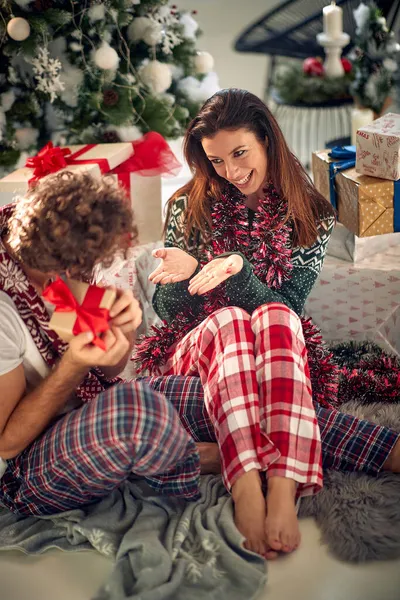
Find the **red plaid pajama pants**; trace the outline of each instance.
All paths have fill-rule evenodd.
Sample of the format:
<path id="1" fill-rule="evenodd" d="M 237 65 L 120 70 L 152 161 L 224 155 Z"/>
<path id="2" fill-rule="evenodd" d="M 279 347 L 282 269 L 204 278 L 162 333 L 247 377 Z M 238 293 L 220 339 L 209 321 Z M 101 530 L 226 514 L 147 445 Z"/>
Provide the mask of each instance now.
<path id="1" fill-rule="evenodd" d="M 237 307 L 224 308 L 215 312 L 178 342 L 163 371 L 163 375 L 198 375 L 204 388 L 204 401 L 220 447 L 223 479 L 228 491 L 243 473 L 253 469 L 268 471 L 268 476 L 279 476 L 293 479 L 298 483 L 298 495 L 307 495 L 317 492 L 322 486 L 321 444 L 319 430 L 313 405 L 306 351 L 300 319 L 292 310 L 280 303 L 262 305 L 251 315 Z"/>

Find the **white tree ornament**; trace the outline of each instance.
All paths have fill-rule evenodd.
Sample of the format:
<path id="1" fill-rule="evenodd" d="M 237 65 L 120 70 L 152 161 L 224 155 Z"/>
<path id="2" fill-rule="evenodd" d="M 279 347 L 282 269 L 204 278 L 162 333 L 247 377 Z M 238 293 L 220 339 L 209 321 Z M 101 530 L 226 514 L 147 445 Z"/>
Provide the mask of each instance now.
<path id="1" fill-rule="evenodd" d="M 153 23 L 151 19 L 147 17 L 135 17 L 127 29 L 128 39 L 132 42 L 137 42 L 142 40 L 145 33 L 148 29 L 151 29 Z"/>
<path id="2" fill-rule="evenodd" d="M 153 93 L 159 94 L 164 92 L 171 86 L 172 80 L 171 70 L 167 64 L 154 60 L 155 61 L 150 61 L 140 69 L 140 76 L 143 83 L 153 91 Z"/>
<path id="3" fill-rule="evenodd" d="M 103 42 L 101 46 L 95 51 L 94 56 L 94 61 L 97 66 L 101 69 L 106 70 L 117 70 L 119 63 L 119 57 L 117 53 L 107 42 Z"/>
<path id="4" fill-rule="evenodd" d="M 11 38 L 16 41 L 23 41 L 29 37 L 30 33 L 30 26 L 27 20 L 21 17 L 15 17 L 10 20 L 7 25 L 7 32 L 10 37 Z"/>
<path id="5" fill-rule="evenodd" d="M 150 26 L 146 28 L 142 36 L 143 41 L 150 46 L 154 46 L 161 43 L 162 39 L 163 41 L 164 31 L 162 26 L 159 22 L 150 21 Z"/>
<path id="6" fill-rule="evenodd" d="M 214 64 L 214 60 L 213 56 L 209 53 L 199 51 L 194 60 L 195 67 L 197 73 L 202 74 L 206 74 L 213 70 Z"/>

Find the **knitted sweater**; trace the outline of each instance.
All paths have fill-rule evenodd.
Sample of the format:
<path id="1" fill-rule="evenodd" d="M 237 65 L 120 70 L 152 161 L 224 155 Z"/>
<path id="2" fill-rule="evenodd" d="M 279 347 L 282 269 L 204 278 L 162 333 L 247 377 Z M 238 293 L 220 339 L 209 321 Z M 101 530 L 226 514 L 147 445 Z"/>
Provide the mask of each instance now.
<path id="1" fill-rule="evenodd" d="M 322 268 L 328 242 L 335 223 L 334 217 L 322 220 L 319 224 L 319 235 L 315 243 L 309 248 L 295 246 L 292 250 L 292 263 L 293 267 L 290 279 L 284 282 L 279 290 L 272 290 L 255 275 L 251 263 L 239 252 L 243 259 L 243 268 L 239 273 L 228 278 L 225 283 L 226 296 L 230 305 L 242 308 L 251 314 L 255 309 L 264 304 L 272 302 L 279 302 L 285 304 L 300 316 L 302 314 L 305 302 Z M 157 286 L 153 299 L 153 307 L 160 318 L 168 322 L 172 321 L 177 314 L 188 306 L 196 313 L 200 312 L 205 299 L 201 296 L 191 296 L 188 291 L 189 279 L 182 282 Z M 184 215 L 187 205 L 187 196 L 182 196 L 175 201 L 172 207 L 167 225 L 165 246 L 180 248 L 193 256 L 202 263 L 207 262 L 204 255 L 204 244 L 201 239 L 200 232 L 195 232 L 187 242 L 184 237 Z M 250 235 L 254 212 L 249 209 L 247 226 Z M 196 271 L 200 271 L 200 265 Z"/>

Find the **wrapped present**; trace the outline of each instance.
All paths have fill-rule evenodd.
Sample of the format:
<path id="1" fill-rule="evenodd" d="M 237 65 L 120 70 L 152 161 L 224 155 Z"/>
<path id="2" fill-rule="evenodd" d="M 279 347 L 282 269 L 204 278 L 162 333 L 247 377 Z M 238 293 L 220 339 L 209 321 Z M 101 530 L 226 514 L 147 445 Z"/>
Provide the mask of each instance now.
<path id="1" fill-rule="evenodd" d="M 400 231 L 400 181 L 395 182 L 359 174 L 354 167 L 355 161 L 355 147 L 347 147 L 313 152 L 312 162 L 314 182 L 317 188 L 332 204 L 337 209 L 339 221 L 351 232 L 359 237 L 367 237 L 391 233 Z"/>
<path id="2" fill-rule="evenodd" d="M 55 282 L 49 285 L 43 293 L 43 298 L 55 306 L 50 322 L 51 329 L 57 333 L 62 340 L 68 342 L 75 336 L 83 332 L 90 331 L 95 335 L 93 343 L 105 350 L 104 342 L 99 335 L 109 329 L 109 311 L 117 298 L 115 290 L 69 279 L 64 281 L 58 277 Z"/>
<path id="3" fill-rule="evenodd" d="M 162 182 L 161 177 L 176 177 L 182 166 L 176 158 L 168 144 L 161 135 L 155 132 L 150 132 L 138 140 L 133 142 L 134 152 L 133 156 L 111 171 L 111 175 L 115 176 L 126 189 L 131 199 L 131 205 L 135 215 L 135 219 L 139 232 L 139 240 L 141 244 L 151 243 L 161 239 L 163 222 L 162 213 Z"/>
<path id="4" fill-rule="evenodd" d="M 374 341 L 389 352 L 393 352 L 400 356 L 400 244 L 383 253 L 378 254 L 361 263 L 353 265 L 333 257 L 327 256 L 321 273 L 307 300 L 305 308 L 306 312 L 321 329 L 324 339 L 329 342 L 362 341 Z"/>
<path id="5" fill-rule="evenodd" d="M 330 239 L 326 255 L 335 257 L 349 262 L 357 263 L 377 254 L 385 252 L 389 249 L 396 246 L 400 246 L 400 232 L 379 235 L 367 237 L 359 237 L 350 231 L 345 227 L 339 223 L 337 223 Z"/>
<path id="6" fill-rule="evenodd" d="M 26 166 L 11 173 L 0 180 L 0 206 L 12 202 L 15 195 L 23 195 L 42 178 L 61 170 L 78 171 L 88 171 L 95 176 L 99 176 L 112 170 L 132 156 L 134 150 L 131 143 L 96 144 L 84 145 L 73 145 L 68 148 L 54 147 L 50 141 L 36 156 L 28 158 Z"/>
<path id="7" fill-rule="evenodd" d="M 363 127 L 357 131 L 356 140 L 357 153 L 356 160 L 356 169 L 358 173 L 390 180 L 394 181 L 400 179 L 400 114 L 389 113 Z"/>

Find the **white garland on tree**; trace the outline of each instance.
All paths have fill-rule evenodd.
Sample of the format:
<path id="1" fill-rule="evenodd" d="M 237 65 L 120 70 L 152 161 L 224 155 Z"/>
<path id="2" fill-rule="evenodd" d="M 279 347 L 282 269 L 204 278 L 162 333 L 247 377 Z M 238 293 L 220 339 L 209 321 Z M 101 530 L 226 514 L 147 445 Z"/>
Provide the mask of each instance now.
<path id="1" fill-rule="evenodd" d="M 131 142 L 139 139 L 144 135 L 137 126 L 133 125 L 127 125 L 125 126 L 113 126 L 113 130 L 115 130 L 121 142 Z"/>
<path id="2" fill-rule="evenodd" d="M 370 10 L 368 6 L 362 2 L 361 2 L 357 9 L 353 10 L 354 19 L 356 23 L 357 28 L 356 29 L 356 34 L 360 34 L 363 29 L 367 23 L 369 18 Z"/>
<path id="3" fill-rule="evenodd" d="M 31 60 L 33 70 L 37 84 L 37 90 L 49 95 L 51 104 L 56 99 L 57 95 L 64 90 L 64 84 L 60 78 L 60 73 L 62 69 L 61 62 L 55 58 L 51 58 L 47 48 L 40 48 L 37 57 Z"/>
<path id="4" fill-rule="evenodd" d="M 198 103 L 205 102 L 210 97 L 218 91 L 220 87 L 217 74 L 214 72 L 210 72 L 200 81 L 192 76 L 187 77 L 181 80 L 178 84 L 178 90 L 193 102 Z"/>
<path id="5" fill-rule="evenodd" d="M 61 100 L 70 107 L 75 108 L 78 104 L 79 91 L 84 79 L 84 74 L 82 70 L 69 62 L 66 52 L 66 41 L 64 37 L 58 37 L 49 44 L 49 48 L 53 56 L 59 59 L 62 65 L 62 70 L 60 75 L 60 79 L 64 85 L 64 89 L 60 95 Z M 74 37 L 78 37 L 75 34 Z"/>
<path id="6" fill-rule="evenodd" d="M 128 38 L 133 44 L 143 40 L 148 46 L 155 46 L 161 44 L 162 49 L 165 54 L 171 54 L 174 47 L 182 43 L 183 39 L 181 35 L 172 29 L 180 24 L 178 16 L 172 12 L 168 6 L 163 6 L 146 16 L 138 17 L 134 18 L 127 31 Z"/>
<path id="7" fill-rule="evenodd" d="M 162 49 L 165 54 L 172 54 L 172 49 L 182 43 L 182 36 L 176 31 L 174 31 L 174 27 L 178 26 L 180 22 L 178 15 L 171 11 L 172 10 L 166 5 L 162 6 L 151 15 L 150 18 L 161 25 L 163 33 L 164 33 L 162 41 Z"/>
<path id="8" fill-rule="evenodd" d="M 183 36 L 188 39 L 195 41 L 196 39 L 196 33 L 198 29 L 198 25 L 197 21 L 193 18 L 191 14 L 186 12 L 181 15 L 180 20 L 181 26 L 182 24 L 184 29 Z"/>

